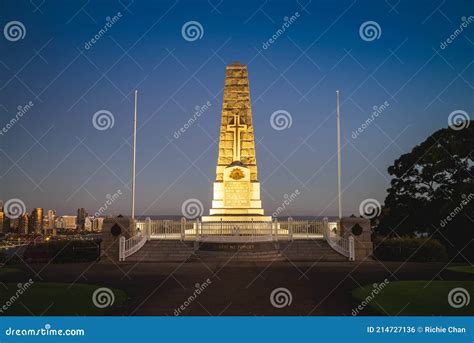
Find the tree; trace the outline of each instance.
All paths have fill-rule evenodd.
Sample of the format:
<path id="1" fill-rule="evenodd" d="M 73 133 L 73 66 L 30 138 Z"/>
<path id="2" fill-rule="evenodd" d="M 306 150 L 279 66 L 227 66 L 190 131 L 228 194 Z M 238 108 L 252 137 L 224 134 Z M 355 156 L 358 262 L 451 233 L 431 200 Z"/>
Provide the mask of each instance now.
<path id="1" fill-rule="evenodd" d="M 401 156 L 388 169 L 389 174 L 393 177 L 378 224 L 375 229 L 376 233 L 385 235 L 426 233 L 440 240 L 446 247 L 451 256 L 459 260 L 473 259 L 474 250 L 474 121 L 470 121 L 468 126 L 461 129 L 455 127 L 438 130 L 410 152 Z"/>

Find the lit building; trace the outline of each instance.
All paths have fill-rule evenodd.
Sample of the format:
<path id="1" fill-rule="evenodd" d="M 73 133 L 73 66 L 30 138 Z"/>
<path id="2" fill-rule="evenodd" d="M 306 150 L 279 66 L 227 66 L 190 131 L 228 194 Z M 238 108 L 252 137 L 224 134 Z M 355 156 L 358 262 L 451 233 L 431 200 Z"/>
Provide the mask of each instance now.
<path id="1" fill-rule="evenodd" d="M 5 225 L 6 219 L 5 215 L 3 211 L 4 210 L 0 208 L 0 233 L 6 233 L 7 229 L 6 231 Z"/>
<path id="2" fill-rule="evenodd" d="M 65 216 L 58 217 L 56 221 L 56 228 L 63 229 L 71 230 L 75 230 L 77 227 L 77 218 L 76 216 L 64 215 Z"/>
<path id="3" fill-rule="evenodd" d="M 5 229 L 9 232 L 17 233 L 18 231 L 19 224 L 20 218 L 11 219 L 7 218 L 6 217 L 5 225 L 7 228 Z"/>
<path id="4" fill-rule="evenodd" d="M 37 234 L 42 233 L 43 227 L 43 209 L 41 208 L 36 208 L 32 211 L 30 223 L 31 227 L 31 232 Z"/>
<path id="5" fill-rule="evenodd" d="M 100 231 L 102 230 L 104 218 L 100 217 L 98 218 L 94 218 L 92 222 L 92 231 Z"/>
<path id="6" fill-rule="evenodd" d="M 47 225 L 46 225 L 48 229 L 52 229 L 51 230 L 55 228 L 56 212 L 55 210 L 48 210 L 47 215 Z"/>
<path id="7" fill-rule="evenodd" d="M 77 212 L 77 225 L 80 230 L 84 229 L 85 222 L 87 215 L 88 217 L 87 211 L 83 208 L 79 208 Z"/>
<path id="8" fill-rule="evenodd" d="M 4 233 L 6 232 L 5 227 L 5 220 L 6 218 L 3 209 L 3 202 L 4 201 L 0 200 L 0 233 Z"/>
<path id="9" fill-rule="evenodd" d="M 29 215 L 26 213 L 25 213 L 19 217 L 18 228 L 18 234 L 28 234 L 29 232 Z"/>
<path id="10" fill-rule="evenodd" d="M 83 227 L 85 231 L 92 231 L 93 221 L 93 217 L 86 217 L 85 219 L 84 226 L 85 227 Z"/>

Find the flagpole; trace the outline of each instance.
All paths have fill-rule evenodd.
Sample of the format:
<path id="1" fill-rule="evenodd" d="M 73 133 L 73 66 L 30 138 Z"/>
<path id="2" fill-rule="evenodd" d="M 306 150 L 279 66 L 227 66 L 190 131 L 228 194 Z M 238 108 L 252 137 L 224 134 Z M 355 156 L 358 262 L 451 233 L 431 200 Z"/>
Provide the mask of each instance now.
<path id="1" fill-rule="evenodd" d="M 336 112 L 337 124 L 337 149 L 338 157 L 337 155 L 338 161 L 338 214 L 340 220 L 342 217 L 341 193 L 341 152 L 340 131 L 340 119 L 339 98 L 339 90 L 336 90 L 337 114 Z"/>
<path id="2" fill-rule="evenodd" d="M 138 92 L 139 91 L 135 90 L 134 114 L 133 125 L 133 152 L 132 173 L 132 212 L 131 217 L 133 221 L 135 218 L 135 187 L 136 165 L 136 138 L 137 116 L 137 98 Z"/>

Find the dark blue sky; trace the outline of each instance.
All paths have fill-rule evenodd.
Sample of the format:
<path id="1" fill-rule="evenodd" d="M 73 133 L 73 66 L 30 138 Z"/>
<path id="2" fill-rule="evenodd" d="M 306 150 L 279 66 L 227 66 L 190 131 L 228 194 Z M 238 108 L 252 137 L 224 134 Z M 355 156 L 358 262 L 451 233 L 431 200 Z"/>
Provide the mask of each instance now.
<path id="1" fill-rule="evenodd" d="M 14 117 L 18 106 L 32 101 L 34 106 L 0 138 L 1 199 L 20 198 L 29 210 L 34 207 L 55 208 L 60 214 L 74 213 L 78 207 L 86 207 L 92 214 L 105 202 L 106 196 L 120 189 L 123 194 L 113 205 L 110 213 L 130 213 L 130 192 L 126 184 L 130 182 L 130 135 L 132 131 L 133 89 L 139 88 L 137 214 L 179 214 L 183 201 L 195 197 L 203 202 L 207 214 L 211 199 L 216 160 L 225 65 L 236 60 L 248 65 L 257 149 L 257 156 L 264 208 L 269 215 L 297 188 L 301 193 L 284 214 L 291 215 L 336 215 L 336 154 L 335 89 L 341 90 L 343 195 L 344 214 L 358 213 L 360 201 L 372 197 L 383 203 L 390 180 L 386 168 L 402 154 L 409 151 L 434 131 L 448 125 L 448 116 L 454 109 L 473 113 L 473 22 L 444 49 L 439 46 L 474 12 L 472 1 L 390 1 L 241 1 L 237 2 L 177 1 L 53 1 L 39 2 L 2 0 L 0 4 L 1 31 L 11 21 L 20 21 L 27 31 L 24 39 L 12 42 L 0 35 L 0 111 L 2 127 Z M 289 111 L 293 120 L 291 127 L 277 132 L 270 124 L 270 115 L 277 110 Z M 172 134 L 192 117 L 196 105 L 204 105 L 208 100 L 213 105 L 177 140 Z M 92 116 L 99 110 L 111 111 L 115 126 L 103 132 L 92 126 Z M 203 38 L 190 42 L 182 38 L 181 29 L 187 21 L 198 21 L 203 27 Z M 380 37 L 372 41 L 362 40 L 358 29 L 365 21 L 376 21 L 381 29 Z M 296 11 L 300 17 L 266 50 L 261 47 Z M 351 134 L 371 116 L 373 107 L 390 104 L 355 140 Z M 118 11 L 123 16 L 87 51 L 85 46 Z"/>

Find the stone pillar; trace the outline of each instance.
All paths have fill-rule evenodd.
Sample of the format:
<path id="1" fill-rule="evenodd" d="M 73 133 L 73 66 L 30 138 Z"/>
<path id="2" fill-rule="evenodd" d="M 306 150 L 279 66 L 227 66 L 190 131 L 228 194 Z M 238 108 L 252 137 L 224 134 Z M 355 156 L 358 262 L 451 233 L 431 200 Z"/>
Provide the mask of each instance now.
<path id="1" fill-rule="evenodd" d="M 340 226 L 341 236 L 347 238 L 350 236 L 354 236 L 355 258 L 356 261 L 361 261 L 365 259 L 370 260 L 373 250 L 373 245 L 371 239 L 371 231 L 370 220 L 365 218 L 349 217 L 345 217 L 341 219 Z"/>
<path id="2" fill-rule="evenodd" d="M 129 238 L 133 235 L 132 231 L 133 226 L 129 217 L 117 216 L 119 217 L 109 217 L 104 219 L 102 231 L 101 257 L 100 261 L 103 263 L 119 263 L 119 246 L 121 237 Z"/>

